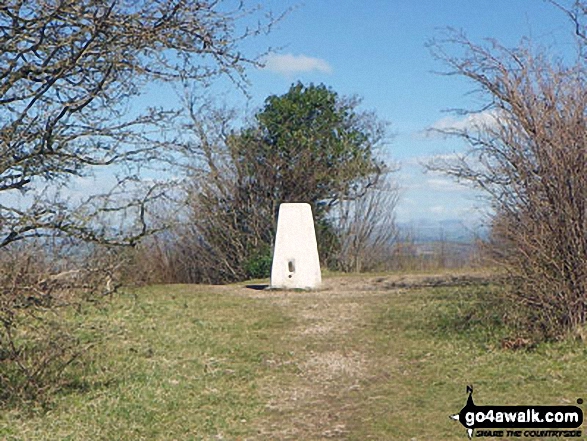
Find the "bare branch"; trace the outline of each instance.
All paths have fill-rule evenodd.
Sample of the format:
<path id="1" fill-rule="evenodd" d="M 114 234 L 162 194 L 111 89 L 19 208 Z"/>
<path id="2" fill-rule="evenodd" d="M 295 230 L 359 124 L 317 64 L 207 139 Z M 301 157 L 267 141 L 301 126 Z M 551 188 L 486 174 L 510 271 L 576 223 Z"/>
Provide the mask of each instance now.
<path id="1" fill-rule="evenodd" d="M 463 51 L 459 57 L 441 45 L 437 52 L 455 74 L 472 80 L 493 112 L 494 120 L 484 125 L 450 128 L 443 133 L 464 139 L 470 147 L 467 153 L 450 162 L 436 161 L 428 165 L 429 169 L 442 171 L 463 181 L 470 181 L 489 195 L 496 213 L 493 223 L 493 232 L 497 242 L 504 248 L 497 254 L 509 270 L 519 288 L 514 295 L 518 303 L 528 306 L 529 327 L 538 329 L 549 337 L 557 336 L 584 323 L 587 317 L 584 299 L 587 292 L 587 179 L 584 171 L 587 164 L 587 120 L 587 71 L 583 58 L 572 64 L 566 64 L 554 57 L 532 47 L 528 40 L 513 49 L 508 49 L 493 41 L 489 46 L 474 44 L 460 33 L 442 43 Z M 576 1 L 573 10 L 566 10 L 576 24 L 583 19 L 587 6 L 583 1 Z M 585 45 L 584 38 L 578 44 Z"/>
<path id="2" fill-rule="evenodd" d="M 232 7 L 220 1 L 142 0 L 137 2 L 78 0 L 9 0 L 0 6 L 0 162 L 0 190 L 5 208 L 0 214 L 0 244 L 35 235 L 35 228 L 43 235 L 54 222 L 74 212 L 75 207 L 67 207 L 63 200 L 59 201 L 59 217 L 51 205 L 54 201 L 44 201 L 46 214 L 17 217 L 17 211 L 7 209 L 7 201 L 22 200 L 15 192 L 37 192 L 44 187 L 56 189 L 65 186 L 72 177 L 90 174 L 98 167 L 115 167 L 117 173 L 126 168 L 132 174 L 139 168 L 155 161 L 172 161 L 172 154 L 165 144 L 164 133 L 170 128 L 177 113 L 171 108 L 129 112 L 128 106 L 151 82 L 204 85 L 221 76 L 228 76 L 242 89 L 246 83 L 245 67 L 258 65 L 256 56 L 248 56 L 240 50 L 241 42 L 269 28 L 272 22 L 262 19 L 252 27 L 247 24 L 261 12 L 257 9 L 248 9 L 242 4 Z M 54 227 L 61 232 L 76 232 L 93 240 L 98 238 L 98 231 L 91 232 L 88 222 L 76 226 L 60 220 Z M 40 214 L 42 203 L 37 197 L 31 210 Z M 139 223 L 145 220 L 144 210 L 138 210 Z"/>

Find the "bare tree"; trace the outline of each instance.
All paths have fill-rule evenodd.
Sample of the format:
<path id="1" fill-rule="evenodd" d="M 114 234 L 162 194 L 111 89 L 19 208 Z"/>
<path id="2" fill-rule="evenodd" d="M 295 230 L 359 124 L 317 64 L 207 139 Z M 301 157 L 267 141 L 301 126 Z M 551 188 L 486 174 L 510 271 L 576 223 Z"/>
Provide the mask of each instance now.
<path id="1" fill-rule="evenodd" d="M 31 399 L 60 385 L 62 372 L 84 349 L 57 308 L 80 305 L 85 300 L 114 292 L 125 272 L 121 266 L 126 249 L 102 249 L 95 245 L 134 245 L 145 236 L 163 226 L 153 210 L 168 195 L 173 183 L 160 183 L 142 171 L 146 168 L 164 168 L 176 160 L 174 120 L 178 113 L 171 105 L 164 108 L 140 108 L 136 99 L 151 86 L 204 87 L 219 76 L 227 76 L 241 88 L 246 84 L 245 67 L 258 63 L 241 52 L 241 41 L 268 29 L 273 22 L 271 16 L 258 19 L 260 10 L 225 1 L 145 0 L 7 0 L 0 3 L 0 401 L 20 396 Z M 87 194 L 76 193 L 75 181 L 105 169 L 113 181 L 112 185 L 99 184 Z"/>
<path id="2" fill-rule="evenodd" d="M 334 225 L 339 241 L 339 253 L 337 257 L 338 266 L 342 271 L 351 272 L 369 271 L 388 267 L 397 245 L 398 231 L 395 221 L 395 210 L 399 197 L 398 187 L 388 179 L 383 178 L 376 186 L 367 190 L 364 195 L 358 198 L 349 200 L 341 200 L 333 210 Z"/>
<path id="3" fill-rule="evenodd" d="M 156 196 L 153 189 L 144 190 L 140 197 L 116 206 L 102 198 L 85 201 L 81 209 L 59 195 L 59 188 L 69 183 L 72 177 L 86 176 L 99 167 L 114 166 L 117 174 L 125 174 L 119 181 L 127 186 L 133 176 L 136 190 L 138 169 L 153 159 L 164 159 L 166 123 L 175 113 L 171 110 L 150 108 L 141 113 L 128 107 L 147 85 L 177 82 L 206 84 L 216 77 L 226 74 L 240 85 L 244 84 L 244 68 L 256 62 L 240 52 L 239 42 L 263 30 L 259 27 L 247 28 L 248 17 L 254 17 L 255 11 L 217 1 L 155 0 L 7 0 L 0 7 L 0 246 L 56 230 L 88 239 L 119 243 L 134 242 L 145 230 L 145 204 Z M 127 236 L 105 237 L 92 221 L 95 211 L 111 212 L 116 210 L 131 212 L 139 222 Z M 30 195 L 28 199 L 19 198 L 19 192 Z"/>
<path id="4" fill-rule="evenodd" d="M 514 49 L 507 48 L 494 41 L 483 44 L 474 44 L 461 33 L 452 32 L 447 39 L 433 45 L 435 52 L 451 69 L 450 73 L 468 78 L 478 87 L 487 104 L 469 127 L 444 130 L 448 134 L 464 138 L 470 145 L 469 151 L 453 162 L 437 161 L 429 166 L 470 182 L 482 189 L 490 196 L 495 212 L 493 234 L 502 245 L 500 259 L 513 277 L 515 288 L 513 294 L 517 305 L 526 306 L 527 325 L 548 337 L 555 337 L 584 323 L 587 318 L 587 179 L 585 172 L 587 164 L 587 83 L 585 59 L 580 56 L 575 63 L 569 64 L 535 47 L 527 39 Z M 453 55 L 458 48 L 464 51 L 459 55 Z"/>

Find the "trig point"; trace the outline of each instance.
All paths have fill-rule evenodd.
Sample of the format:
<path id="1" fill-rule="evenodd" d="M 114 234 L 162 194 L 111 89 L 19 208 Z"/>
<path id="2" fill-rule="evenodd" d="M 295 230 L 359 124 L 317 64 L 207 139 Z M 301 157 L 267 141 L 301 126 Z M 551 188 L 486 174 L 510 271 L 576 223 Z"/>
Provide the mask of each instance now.
<path id="1" fill-rule="evenodd" d="M 271 274 L 271 288 L 300 289 L 318 289 L 321 283 L 321 275 L 317 245 L 311 206 L 306 203 L 284 203 L 280 205 Z"/>

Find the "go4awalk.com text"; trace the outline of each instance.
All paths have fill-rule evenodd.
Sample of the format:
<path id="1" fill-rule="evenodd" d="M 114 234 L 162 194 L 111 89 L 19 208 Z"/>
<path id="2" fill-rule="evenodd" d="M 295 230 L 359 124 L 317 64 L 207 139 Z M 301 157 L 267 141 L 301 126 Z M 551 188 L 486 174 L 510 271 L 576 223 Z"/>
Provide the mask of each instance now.
<path id="1" fill-rule="evenodd" d="M 537 406 L 519 405 L 515 406 L 491 405 L 480 406 L 475 404 L 472 397 L 473 391 L 472 386 L 467 386 L 468 399 L 466 404 L 458 414 L 451 415 L 452 419 L 458 421 L 466 428 L 469 439 L 473 437 L 512 437 L 519 438 L 523 437 L 540 438 L 576 438 L 582 435 L 580 428 L 583 422 L 583 412 L 580 407 L 572 405 Z M 577 404 L 582 405 L 584 400 L 578 399 Z"/>
<path id="2" fill-rule="evenodd" d="M 535 438 L 556 437 L 567 438 L 577 438 L 582 436 L 582 430 L 484 430 L 478 429 L 473 436 L 477 437 L 509 437 L 520 438 L 524 437 Z"/>

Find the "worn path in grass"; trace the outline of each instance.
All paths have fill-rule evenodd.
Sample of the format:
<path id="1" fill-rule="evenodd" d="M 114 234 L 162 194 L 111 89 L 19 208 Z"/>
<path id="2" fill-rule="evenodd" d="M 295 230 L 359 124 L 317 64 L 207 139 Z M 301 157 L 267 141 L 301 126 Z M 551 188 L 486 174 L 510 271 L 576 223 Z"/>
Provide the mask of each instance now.
<path id="1" fill-rule="evenodd" d="M 582 373 L 587 359 L 587 346 L 580 342 L 541 345 L 529 351 L 504 350 L 502 344 L 509 331 L 498 326 L 494 329 L 481 298 L 497 288 L 490 283 L 496 277 L 477 272 L 466 274 L 413 275 L 370 277 L 338 277 L 325 279 L 323 290 L 316 292 L 253 291 L 242 289 L 238 294 L 268 301 L 290 317 L 293 325 L 281 337 L 281 345 L 291 351 L 293 370 L 275 369 L 274 374 L 264 376 L 261 389 L 266 405 L 255 424 L 257 435 L 247 439 L 296 440 L 453 440 L 466 439 L 464 427 L 447 417 L 458 412 L 466 402 L 465 385 L 474 383 L 480 403 L 511 405 L 533 403 L 538 405 L 573 404 L 586 393 Z"/>
<path id="2" fill-rule="evenodd" d="M 327 277 L 321 290 L 315 292 L 267 291 L 241 285 L 221 286 L 174 285 L 145 287 L 134 293 L 121 293 L 101 308 L 84 310 L 71 318 L 83 339 L 97 333 L 103 337 L 83 363 L 73 364 L 66 374 L 71 386 L 54 395 L 47 409 L 31 409 L 26 406 L 0 407 L 0 440 L 192 440 L 196 441 L 239 440 L 406 440 L 467 440 L 464 428 L 447 416 L 460 410 L 466 402 L 465 385 L 474 384 L 476 404 L 518 405 L 523 404 L 548 405 L 573 404 L 580 398 L 587 400 L 584 371 L 587 364 L 587 344 L 571 340 L 516 350 L 503 347 L 509 331 L 492 319 L 492 311 L 482 299 L 492 297 L 498 287 L 488 284 L 484 273 L 465 274 L 353 276 Z"/>
<path id="3" fill-rule="evenodd" d="M 386 276 L 378 277 L 337 277 L 325 279 L 321 290 L 310 292 L 253 290 L 256 286 L 243 287 L 237 295 L 261 299 L 275 306 L 292 319 L 293 327 L 281 337 L 283 347 L 289 348 L 295 368 L 285 374 L 277 368 L 274 375 L 265 377 L 261 390 L 267 401 L 265 412 L 256 423 L 259 438 L 268 439 L 378 439 L 379 430 L 372 430 L 372 419 L 378 420 L 375 425 L 387 420 L 380 413 L 390 412 L 388 402 L 391 396 L 381 397 L 380 393 L 399 393 L 404 400 L 407 392 L 403 383 L 406 373 L 398 361 L 404 339 L 397 339 L 395 346 L 382 348 L 373 341 L 373 327 L 377 315 L 388 306 L 390 296 L 402 296 L 404 288 L 467 285 L 487 280 L 484 274 L 462 275 L 437 275 Z M 393 391 L 374 393 L 381 383 L 397 383 Z M 384 397 L 381 408 L 377 409 L 376 401 Z M 279 364 L 280 360 L 267 360 L 267 363 Z M 375 412 L 370 414 L 364 411 L 370 407 Z M 395 418 L 414 418 L 407 414 Z M 387 335 L 392 339 L 397 336 Z"/>
<path id="4" fill-rule="evenodd" d="M 357 404 L 355 396 L 362 386 L 362 382 L 369 376 L 369 356 L 366 343 L 361 339 L 360 329 L 367 326 L 369 311 L 374 299 L 378 294 L 363 281 L 359 283 L 349 278 L 326 279 L 323 289 L 317 292 L 264 291 L 245 295 L 261 298 L 276 305 L 292 318 L 295 324 L 289 333 L 283 336 L 283 344 L 290 349 L 295 360 L 296 371 L 294 376 L 276 375 L 265 379 L 262 389 L 263 395 L 267 397 L 266 413 L 257 424 L 260 435 L 268 439 L 310 439 L 346 437 L 350 429 L 349 424 Z"/>

